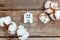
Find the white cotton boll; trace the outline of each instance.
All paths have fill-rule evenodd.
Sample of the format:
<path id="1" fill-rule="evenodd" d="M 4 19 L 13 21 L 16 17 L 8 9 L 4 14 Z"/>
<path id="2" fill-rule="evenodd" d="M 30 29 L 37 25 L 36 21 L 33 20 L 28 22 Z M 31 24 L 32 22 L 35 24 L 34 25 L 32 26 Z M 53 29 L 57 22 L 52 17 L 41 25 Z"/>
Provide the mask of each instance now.
<path id="1" fill-rule="evenodd" d="M 0 26 L 3 27 L 4 27 L 3 21 L 4 23 L 5 19 L 3 16 L 1 19 L 0 17 Z"/>
<path id="2" fill-rule="evenodd" d="M 11 18 L 12 17 L 8 16 L 6 17 L 5 18 L 4 24 L 5 23 L 7 25 L 9 25 L 11 22 Z"/>
<path id="3" fill-rule="evenodd" d="M 3 25 L 4 22 L 7 26 L 8 25 L 11 23 L 11 17 L 9 16 L 5 17 L 0 18 L 0 26 L 3 27 L 4 27 L 4 23 Z"/>
<path id="4" fill-rule="evenodd" d="M 23 34 L 22 39 L 26 39 L 25 40 L 29 37 L 29 33 L 25 28 L 24 35 Z"/>
<path id="5" fill-rule="evenodd" d="M 55 13 L 55 17 L 54 17 L 52 13 L 50 16 L 50 17 L 52 20 L 59 20 L 60 18 L 60 10 L 56 10 Z M 56 17 L 56 19 L 54 18 Z"/>
<path id="6" fill-rule="evenodd" d="M 44 11 L 48 14 L 50 14 L 54 11 L 52 9 L 48 9 Z"/>
<path id="7" fill-rule="evenodd" d="M 13 34 L 14 36 L 16 32 L 14 31 L 9 31 L 8 33 L 13 36 Z"/>
<path id="8" fill-rule="evenodd" d="M 56 9 L 58 8 L 58 3 L 54 2 L 51 3 L 51 8 Z"/>
<path id="9" fill-rule="evenodd" d="M 11 24 L 8 28 L 8 33 L 14 35 L 17 28 L 16 26 L 17 26 L 15 22 L 11 22 Z"/>
<path id="10" fill-rule="evenodd" d="M 17 33 L 18 37 L 19 35 L 23 35 L 25 30 L 24 26 L 23 25 L 19 25 L 18 28 Z"/>
<path id="11" fill-rule="evenodd" d="M 44 6 L 45 8 L 49 8 L 50 7 L 51 1 L 47 1 Z"/>
<path id="12" fill-rule="evenodd" d="M 18 29 L 17 31 L 17 35 L 20 36 L 20 35 L 24 35 L 24 29 Z"/>
<path id="13" fill-rule="evenodd" d="M 28 38 L 29 34 L 25 28 L 23 28 L 25 27 L 21 25 L 17 27 L 19 27 L 17 30 L 17 36 L 21 36 L 22 34 L 22 37 L 18 37 L 19 40 L 26 40 Z"/>
<path id="14" fill-rule="evenodd" d="M 18 37 L 18 39 L 25 40 L 27 40 L 28 36 L 29 38 L 29 33 L 27 31 L 26 34 L 22 35 L 22 37 Z"/>
<path id="15" fill-rule="evenodd" d="M 24 29 L 24 26 L 23 25 L 19 25 L 18 28 L 19 29 Z"/>
<path id="16" fill-rule="evenodd" d="M 39 17 L 40 21 L 44 23 L 46 23 L 50 21 L 49 17 L 44 13 L 41 13 Z"/>
<path id="17" fill-rule="evenodd" d="M 60 10 L 57 10 L 55 14 L 56 18 L 56 19 L 60 19 Z"/>
<path id="18" fill-rule="evenodd" d="M 17 30 L 18 35 L 17 33 L 18 36 L 22 35 L 22 37 L 18 37 L 18 39 L 22 40 L 26 40 L 29 36 L 29 33 L 25 30 L 24 29 L 22 30 L 18 29 L 20 30 Z"/>

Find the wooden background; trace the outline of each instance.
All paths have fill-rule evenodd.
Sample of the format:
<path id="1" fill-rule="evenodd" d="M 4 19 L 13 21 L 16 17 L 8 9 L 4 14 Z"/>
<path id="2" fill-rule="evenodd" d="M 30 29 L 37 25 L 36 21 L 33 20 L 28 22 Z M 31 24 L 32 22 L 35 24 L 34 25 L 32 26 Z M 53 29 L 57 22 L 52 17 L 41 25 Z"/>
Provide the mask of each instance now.
<path id="1" fill-rule="evenodd" d="M 25 26 L 26 29 L 27 27 L 27 29 L 30 34 L 30 37 L 26 40 L 60 40 L 60 20 L 59 20 L 55 22 L 50 21 L 49 23 L 45 24 L 41 23 L 39 19 L 39 16 L 42 11 L 43 13 L 44 6 L 43 8 L 44 3 L 48 0 L 0 0 L 0 17 L 7 16 L 11 16 L 13 21 L 15 21 L 17 24 L 18 26 L 20 24 Z M 31 12 L 33 14 L 34 18 L 34 22 L 31 24 L 24 24 L 23 19 L 24 12 L 25 14 L 27 11 Z M 3 36 L 5 36 L 3 30 L 2 32 L 2 28 L 0 28 L 0 38 L 1 36 L 0 40 L 5 40 L 7 39 Z M 60 8 L 60 0 L 51 0 L 57 2 L 58 2 Z M 12 40 L 19 40 L 16 38 L 9 38 Z"/>

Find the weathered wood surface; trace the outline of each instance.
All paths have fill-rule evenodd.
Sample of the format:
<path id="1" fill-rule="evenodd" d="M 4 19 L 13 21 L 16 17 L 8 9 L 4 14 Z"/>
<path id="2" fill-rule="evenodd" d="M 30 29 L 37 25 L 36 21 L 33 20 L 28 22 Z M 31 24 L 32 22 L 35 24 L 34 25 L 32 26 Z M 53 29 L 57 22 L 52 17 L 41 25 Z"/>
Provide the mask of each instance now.
<path id="1" fill-rule="evenodd" d="M 44 3 L 48 0 L 17 0 L 19 1 L 15 0 L 0 0 L 0 9 L 43 9 L 43 7 Z M 60 0 L 51 0 L 59 3 L 59 8 L 60 6 Z"/>
<path id="2" fill-rule="evenodd" d="M 41 21 L 40 23 L 39 16 L 39 14 L 42 12 L 44 12 L 40 10 L 44 8 L 43 7 L 44 3 L 48 0 L 17 0 L 19 1 L 15 0 L 0 0 L 0 10 L 6 10 L 4 11 L 0 11 L 0 17 L 7 16 L 11 16 L 13 21 L 15 21 L 17 24 L 18 26 L 20 24 L 25 26 L 30 34 L 30 38 L 29 36 L 28 40 L 60 40 L 60 20 L 55 22 L 50 21 L 49 23 L 45 24 L 44 25 Z M 28 12 L 27 11 L 22 11 L 24 10 L 31 10 L 29 12 L 31 12 L 34 16 L 34 22 L 31 24 L 24 24 L 23 21 L 23 17 L 24 13 Z M 5 35 L 3 31 L 3 28 L 0 28 L 0 37 L 4 37 Z M 60 0 L 51 0 L 57 2 L 58 2 L 60 8 Z M 9 38 L 12 40 L 19 40 L 16 38 Z M 6 40 L 6 38 L 0 38 L 0 40 Z M 6 11 L 9 10 L 11 11 Z M 13 11 L 16 10 L 18 11 Z M 31 11 L 34 10 L 36 11 Z M 21 11 L 20 12 L 20 10 L 21 10 Z M 39 10 L 39 11 L 38 12 L 38 10 Z M 8 35 L 8 34 L 7 33 L 7 35 Z M 56 39 L 56 37 L 57 37 L 57 38 Z M 59 38 L 58 39 L 58 37 L 59 37 Z"/>
<path id="3" fill-rule="evenodd" d="M 60 38 L 28 38 L 28 40 L 60 40 Z M 16 38 L 10 38 L 10 40 L 19 40 Z M 0 38 L 0 40 L 6 40 L 6 38 Z"/>
<path id="4" fill-rule="evenodd" d="M 45 24 L 41 23 L 39 19 L 39 14 L 44 11 L 28 11 L 31 12 L 34 16 L 34 22 L 31 24 L 24 24 L 23 21 L 23 14 L 27 11 L 0 11 L 0 17 L 5 16 L 11 16 L 11 17 L 13 20 L 14 21 L 18 24 L 17 25 L 21 24 L 25 26 L 30 34 L 30 36 L 60 36 L 60 21 L 57 21 L 53 23 L 51 20 L 49 23 Z M 2 34 L 4 34 L 1 30 L 3 29 L 0 30 L 0 35 L 3 36 L 5 36 Z"/>

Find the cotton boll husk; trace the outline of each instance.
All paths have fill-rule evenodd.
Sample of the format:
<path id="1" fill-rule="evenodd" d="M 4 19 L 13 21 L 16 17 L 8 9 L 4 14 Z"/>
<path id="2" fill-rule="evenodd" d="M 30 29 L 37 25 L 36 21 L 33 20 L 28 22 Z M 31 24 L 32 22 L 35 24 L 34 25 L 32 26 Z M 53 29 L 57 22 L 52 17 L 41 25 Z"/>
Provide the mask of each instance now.
<path id="1" fill-rule="evenodd" d="M 4 27 L 3 21 L 4 23 L 5 19 L 3 16 L 1 19 L 0 17 L 0 26 L 3 27 Z"/>
<path id="2" fill-rule="evenodd" d="M 50 14 L 54 11 L 53 10 L 49 8 L 50 9 L 48 9 L 44 11 L 48 14 Z"/>
<path id="3" fill-rule="evenodd" d="M 40 21 L 44 23 L 46 23 L 50 21 L 49 17 L 47 17 L 49 16 L 44 13 L 41 13 L 39 17 Z"/>
<path id="4" fill-rule="evenodd" d="M 16 26 L 17 26 L 15 22 L 11 22 L 11 24 L 8 28 L 8 33 L 11 34 L 15 34 L 15 32 L 17 28 Z"/>
<path id="5" fill-rule="evenodd" d="M 10 16 L 6 16 L 5 19 L 4 23 L 7 25 L 9 25 L 11 22 L 12 21 Z"/>
<path id="6" fill-rule="evenodd" d="M 51 1 L 47 1 L 44 6 L 46 8 L 44 9 L 50 8 Z"/>
<path id="7" fill-rule="evenodd" d="M 51 8 L 56 9 L 58 8 L 58 3 L 54 2 L 51 2 Z"/>
<path id="8" fill-rule="evenodd" d="M 55 15 L 56 19 L 54 17 L 52 13 L 50 16 L 50 18 L 53 20 L 58 20 L 60 19 L 60 10 L 56 10 L 55 13 Z"/>

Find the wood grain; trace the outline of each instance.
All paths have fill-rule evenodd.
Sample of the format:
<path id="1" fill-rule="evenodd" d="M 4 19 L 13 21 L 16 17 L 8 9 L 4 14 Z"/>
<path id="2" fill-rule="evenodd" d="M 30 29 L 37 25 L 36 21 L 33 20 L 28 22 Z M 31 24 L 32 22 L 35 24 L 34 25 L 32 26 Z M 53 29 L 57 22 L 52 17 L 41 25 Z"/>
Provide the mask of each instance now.
<path id="1" fill-rule="evenodd" d="M 16 25 L 20 25 L 20 24 L 25 26 L 26 29 L 27 27 L 27 29 L 30 34 L 29 38 L 26 40 L 60 40 L 60 20 L 54 22 L 52 21 L 48 22 L 50 23 L 45 24 L 41 22 L 40 23 L 39 17 L 40 13 L 44 11 L 41 9 L 44 9 L 44 5 L 47 0 L 17 0 L 19 1 L 15 0 L 0 0 L 0 17 L 11 16 L 12 20 L 18 24 Z M 23 19 L 24 12 L 25 14 L 27 11 L 31 12 L 33 14 L 34 18 L 33 20 L 35 21 L 31 24 L 27 23 L 29 24 L 24 24 Z M 3 31 L 3 28 L 0 27 L 0 40 L 6 40 L 6 38 Z M 60 7 L 60 0 L 51 0 L 58 3 L 59 5 L 59 9 Z M 8 39 L 12 40 L 18 40 L 18 39 L 14 37 L 12 38 L 7 39 L 10 40 Z M 9 34 L 6 35 L 11 36 Z M 35 11 L 34 12 L 34 10 L 35 10 Z"/>
<path id="2" fill-rule="evenodd" d="M 60 38 L 29 38 L 26 40 L 60 40 Z M 16 38 L 10 38 L 10 40 L 19 40 Z M 0 40 L 6 40 L 6 38 L 0 38 Z"/>
<path id="3" fill-rule="evenodd" d="M 29 9 L 34 9 L 38 10 L 39 9 L 40 10 L 44 8 L 45 7 L 43 7 L 45 3 L 47 0 L 17 0 L 19 1 L 15 0 L 0 0 L 0 9 L 26 9 L 24 10 Z M 51 0 L 57 2 L 59 5 L 60 8 L 60 1 L 58 0 Z"/>
<path id="4" fill-rule="evenodd" d="M 11 16 L 12 20 L 16 22 L 18 26 L 20 24 L 25 26 L 30 34 L 30 36 L 60 36 L 60 21 L 59 20 L 55 22 L 50 21 L 49 23 L 45 24 L 41 22 L 40 22 L 39 18 L 39 14 L 44 11 L 28 11 L 31 12 L 34 16 L 34 22 L 31 24 L 24 24 L 23 19 L 23 14 L 27 12 L 25 11 L 0 11 L 0 15 L 1 13 L 0 17 L 5 16 Z M 1 33 L 0 36 L 2 33 L 1 31 Z"/>

